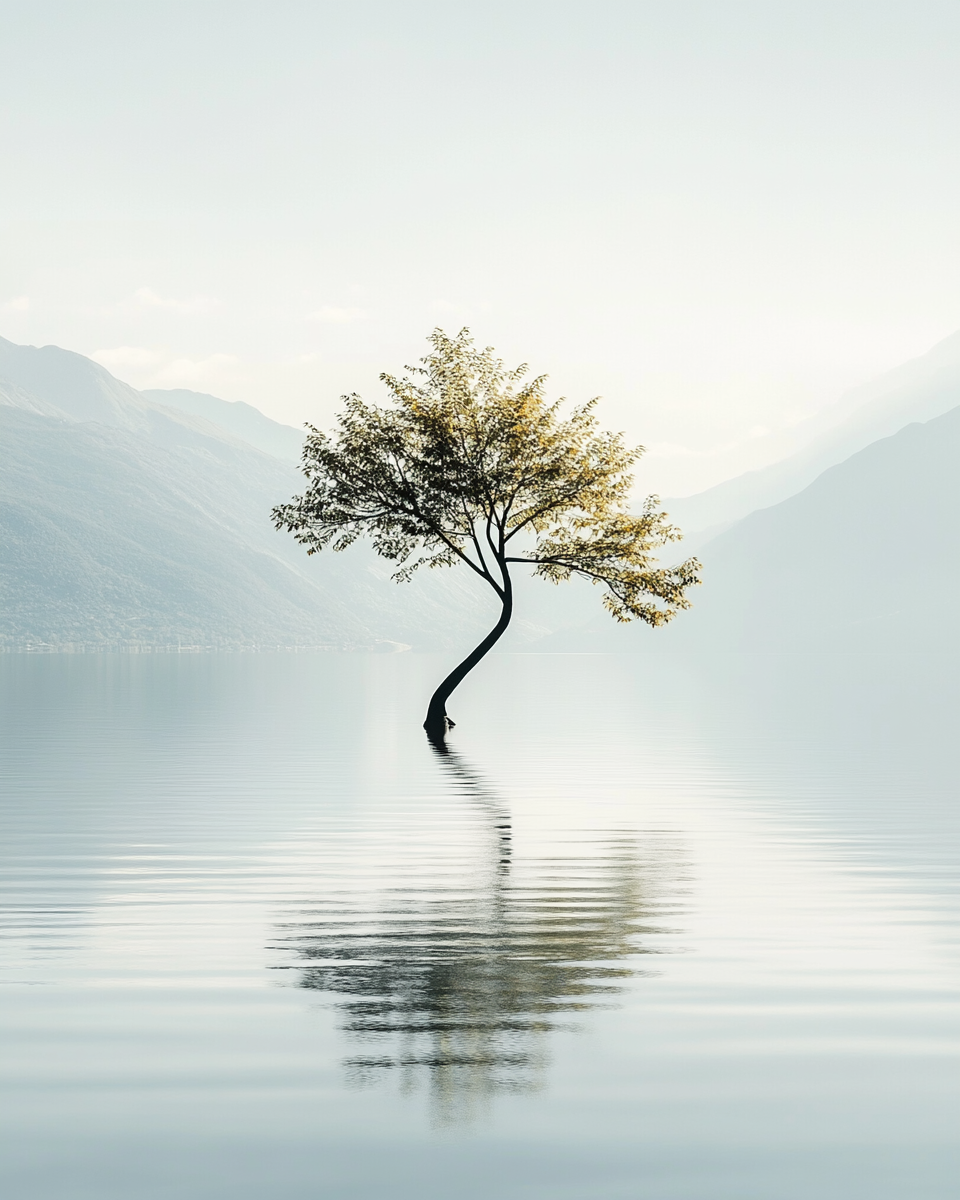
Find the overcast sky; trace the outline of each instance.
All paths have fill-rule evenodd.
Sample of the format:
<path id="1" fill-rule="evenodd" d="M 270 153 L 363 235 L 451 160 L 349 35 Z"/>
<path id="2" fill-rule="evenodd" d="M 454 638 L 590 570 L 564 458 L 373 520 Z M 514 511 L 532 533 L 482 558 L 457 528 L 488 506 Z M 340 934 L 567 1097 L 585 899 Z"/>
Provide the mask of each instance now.
<path id="1" fill-rule="evenodd" d="M 604 419 L 650 447 L 641 487 L 668 495 L 692 492 L 768 459 L 786 431 L 852 386 L 922 352 L 960 326 L 960 3 L 919 0 L 603 3 L 210 2 L 0 3 L 1 164 L 0 334 L 18 342 L 55 343 L 93 356 L 137 387 L 185 386 L 252 403 L 285 422 L 326 421 L 343 390 L 377 397 L 376 374 L 419 357 L 430 328 L 471 326 L 479 341 L 551 375 L 559 394 L 605 396 Z"/>

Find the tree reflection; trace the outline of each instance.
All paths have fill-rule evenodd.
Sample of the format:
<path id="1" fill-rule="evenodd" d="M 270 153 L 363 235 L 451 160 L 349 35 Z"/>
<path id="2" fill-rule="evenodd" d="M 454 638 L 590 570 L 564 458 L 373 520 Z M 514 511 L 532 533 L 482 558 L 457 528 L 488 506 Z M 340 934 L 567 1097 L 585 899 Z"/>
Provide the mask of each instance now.
<path id="1" fill-rule="evenodd" d="M 547 1060 L 547 1034 L 570 1026 L 576 1015 L 613 999 L 629 977 L 642 973 L 636 957 L 655 953 L 649 936 L 664 932 L 663 847 L 644 848 L 633 831 L 569 836 L 540 853 L 513 857 L 509 811 L 487 782 L 446 745 L 437 752 L 455 790 L 475 811 L 483 840 L 477 872 L 454 887 L 430 885 L 429 870 L 412 870 L 414 885 L 385 887 L 370 907 L 325 908 L 322 919 L 284 924 L 285 943 L 296 947 L 303 987 L 334 994 L 342 1028 L 357 1048 L 344 1062 L 352 1082 L 364 1086 L 388 1074 L 396 1074 L 406 1091 L 428 1080 L 435 1119 L 443 1125 L 471 1120 L 496 1093 L 536 1090 L 541 1084 Z"/>

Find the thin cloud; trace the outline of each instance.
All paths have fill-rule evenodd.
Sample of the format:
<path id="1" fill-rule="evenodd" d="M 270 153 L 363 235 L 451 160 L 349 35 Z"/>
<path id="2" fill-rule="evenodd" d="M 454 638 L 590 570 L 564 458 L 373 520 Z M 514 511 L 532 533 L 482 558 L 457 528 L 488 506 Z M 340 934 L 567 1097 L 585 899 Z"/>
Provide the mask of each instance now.
<path id="1" fill-rule="evenodd" d="M 322 323 L 346 323 L 364 319 L 368 316 L 365 310 L 357 308 L 332 306 L 326 305 L 307 316 L 307 321 Z"/>
<path id="2" fill-rule="evenodd" d="M 209 312 L 221 303 L 218 298 L 200 295 L 185 299 L 170 298 L 161 296 L 151 288 L 144 287 L 136 290 L 135 297 L 139 303 L 146 307 L 159 308 L 185 315 L 202 315 Z"/>
<path id="3" fill-rule="evenodd" d="M 240 359 L 233 355 L 218 353 L 199 360 L 184 358 L 174 359 L 155 374 L 156 381 L 165 386 L 185 386 L 222 380 L 224 376 L 232 374 L 240 364 Z"/>
<path id="4" fill-rule="evenodd" d="M 21 296 L 12 299 L 4 303 L 0 309 L 0 312 L 12 314 L 26 312 L 30 310 L 31 306 L 30 298 L 26 296 Z"/>
<path id="5" fill-rule="evenodd" d="M 161 355 L 154 351 L 146 348 L 129 346 L 101 349 L 92 353 L 91 357 L 112 372 L 126 369 L 145 370 L 155 367 L 161 360 Z"/>
<path id="6" fill-rule="evenodd" d="M 678 443 L 666 442 L 645 442 L 646 459 L 688 459 L 706 461 L 716 458 L 737 449 L 757 435 L 750 432 L 743 438 L 728 440 L 704 449 L 699 449 Z"/>
<path id="7" fill-rule="evenodd" d="M 112 372 L 139 388 L 184 388 L 202 390 L 228 385 L 236 379 L 242 366 L 240 359 L 230 354 L 218 353 L 196 359 L 186 357 L 170 358 L 169 353 L 136 346 L 121 346 L 97 350 L 91 357 Z"/>

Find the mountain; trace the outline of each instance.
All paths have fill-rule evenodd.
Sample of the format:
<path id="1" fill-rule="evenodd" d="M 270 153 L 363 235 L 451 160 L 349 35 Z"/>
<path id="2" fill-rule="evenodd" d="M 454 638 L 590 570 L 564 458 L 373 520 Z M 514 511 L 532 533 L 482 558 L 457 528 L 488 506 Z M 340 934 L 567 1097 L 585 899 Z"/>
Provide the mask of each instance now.
<path id="1" fill-rule="evenodd" d="M 206 419 L 266 453 L 283 460 L 299 462 L 305 438 L 305 432 L 272 420 L 252 406 L 240 401 L 229 402 L 208 394 L 182 389 L 166 390 L 145 390 L 140 394 L 148 401 Z"/>
<path id="2" fill-rule="evenodd" d="M 638 651 L 711 659 L 719 654 L 754 655 L 800 654 L 817 663 L 854 653 L 885 656 L 918 651 L 950 656 L 960 650 L 957 613 L 960 608 L 960 406 L 930 421 L 911 424 L 892 436 L 876 442 L 826 471 L 796 496 L 749 515 L 710 541 L 702 552 L 704 584 L 690 595 L 694 606 L 661 631 L 611 626 L 595 618 L 579 629 L 547 636 L 536 648 L 557 650 Z"/>
<path id="3" fill-rule="evenodd" d="M 152 402 L 87 358 L 55 347 L 21 347 L 0 339 L 0 439 L 4 464 L 0 477 L 0 646 L 170 646 L 245 647 L 261 645 L 374 646 L 385 641 L 437 648 L 464 643 L 489 624 L 488 608 L 470 581 L 458 572 L 433 572 L 400 588 L 389 579 L 390 565 L 359 545 L 342 555 L 309 556 L 288 535 L 277 534 L 269 518 L 271 507 L 299 490 L 304 481 L 291 462 L 268 455 L 206 418 Z"/>
<path id="4" fill-rule="evenodd" d="M 699 533 L 694 548 L 698 550 L 711 535 L 753 511 L 771 506 L 802 490 L 828 468 L 834 466 L 871 443 L 897 432 L 911 422 L 931 420 L 960 404 L 960 332 L 936 345 L 930 352 L 851 392 L 830 412 L 820 414 L 810 423 L 815 427 L 833 419 L 834 425 L 818 433 L 802 450 L 762 470 L 749 472 L 694 496 L 663 501 L 676 524 L 688 533 Z"/>
<path id="5" fill-rule="evenodd" d="M 130 643 L 176 645 L 322 644 L 367 637 L 362 624 L 334 594 L 321 598 L 316 586 L 267 550 L 251 505 L 263 500 L 282 474 L 251 454 L 201 436 L 176 446 L 160 445 L 112 425 L 58 421 L 6 406 L 0 413 L 5 465 L 0 488 L 0 528 L 3 544 L 1 636 L 8 645 Z"/>
<path id="6" fill-rule="evenodd" d="M 3 382 L 7 407 L 29 405 L 44 415 L 79 422 L 89 421 L 132 431 L 149 432 L 155 424 L 156 407 L 145 400 L 135 389 L 113 377 L 105 368 L 81 355 L 53 346 L 42 347 L 20 346 L 0 337 L 0 378 Z"/>
<path id="7" fill-rule="evenodd" d="M 148 401 L 141 393 L 114 377 L 103 367 L 82 355 L 53 346 L 19 346 L 0 337 L 0 404 L 7 408 L 21 408 L 54 419 L 76 422 L 90 422 L 146 436 L 158 441 L 176 442 L 187 430 L 238 446 L 246 444 L 227 429 L 202 418 Z"/>
<path id="8" fill-rule="evenodd" d="M 856 648 L 885 653 L 904 650 L 947 651 L 959 648 L 956 616 L 960 602 L 960 406 L 928 422 L 909 425 L 891 437 L 877 441 L 821 475 L 802 492 L 777 505 L 753 513 L 713 540 L 705 553 L 705 581 L 683 636 L 702 646 L 757 650 L 778 649 L 840 653 Z"/>

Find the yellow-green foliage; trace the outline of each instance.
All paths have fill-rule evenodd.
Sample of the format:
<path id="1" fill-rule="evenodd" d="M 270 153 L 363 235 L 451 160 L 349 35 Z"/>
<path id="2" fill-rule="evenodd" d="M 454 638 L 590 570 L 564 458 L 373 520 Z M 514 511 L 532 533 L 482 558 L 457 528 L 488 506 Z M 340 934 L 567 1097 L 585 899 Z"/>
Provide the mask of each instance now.
<path id="1" fill-rule="evenodd" d="M 507 371 L 491 349 L 476 350 L 467 329 L 453 339 L 437 329 L 431 337 L 432 351 L 406 378 L 381 375 L 393 401 L 386 407 L 369 406 L 357 395 L 346 396 L 333 438 L 312 427 L 304 449 L 302 468 L 310 484 L 304 494 L 273 510 L 277 527 L 290 530 L 313 554 L 328 544 L 340 551 L 366 533 L 380 554 L 400 564 L 394 578 L 404 581 L 421 565 L 436 567 L 465 563 L 506 599 L 510 592 L 509 567 L 513 563 L 533 564 L 535 573 L 556 583 L 577 574 L 605 588 L 604 604 L 619 621 L 638 619 L 658 626 L 689 605 L 685 590 L 699 581 L 696 558 L 669 568 L 657 567 L 652 551 L 681 537 L 651 495 L 639 516 L 628 511 L 633 467 L 643 448 L 626 449 L 621 435 L 599 431 L 592 400 L 562 417 L 561 402 L 546 401 L 544 375 L 522 383 L 527 367 Z"/>

